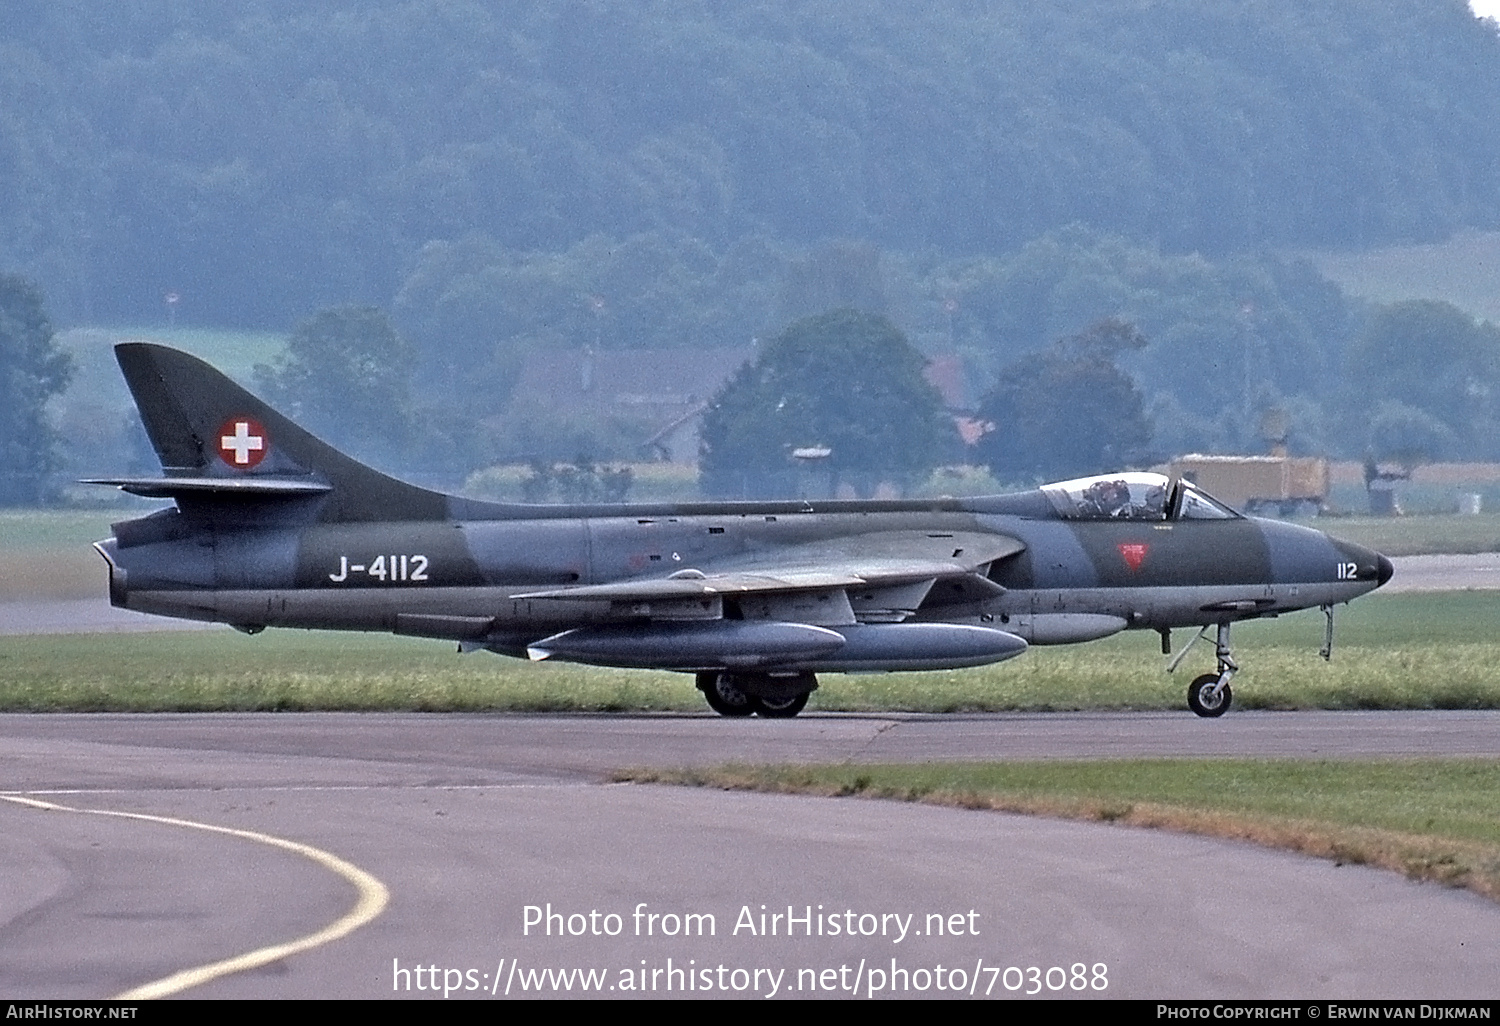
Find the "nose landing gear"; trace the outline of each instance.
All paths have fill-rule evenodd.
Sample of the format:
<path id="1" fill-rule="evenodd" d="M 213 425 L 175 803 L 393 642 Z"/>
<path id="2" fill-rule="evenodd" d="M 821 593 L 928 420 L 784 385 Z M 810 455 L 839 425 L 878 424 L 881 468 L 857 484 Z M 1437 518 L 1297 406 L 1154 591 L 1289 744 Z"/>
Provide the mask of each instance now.
<path id="1" fill-rule="evenodd" d="M 1193 680 L 1188 689 L 1187 700 L 1190 709 L 1200 717 L 1217 717 L 1223 715 L 1229 708 L 1232 702 L 1232 691 L 1230 681 L 1239 668 L 1232 657 L 1230 645 L 1231 623 L 1225 622 L 1217 625 L 1216 649 L 1217 671 L 1199 676 Z M 1190 648 L 1191 642 L 1170 666 L 1169 670 L 1175 669 Z M 1208 629 L 1206 625 L 1193 640 L 1206 636 Z"/>

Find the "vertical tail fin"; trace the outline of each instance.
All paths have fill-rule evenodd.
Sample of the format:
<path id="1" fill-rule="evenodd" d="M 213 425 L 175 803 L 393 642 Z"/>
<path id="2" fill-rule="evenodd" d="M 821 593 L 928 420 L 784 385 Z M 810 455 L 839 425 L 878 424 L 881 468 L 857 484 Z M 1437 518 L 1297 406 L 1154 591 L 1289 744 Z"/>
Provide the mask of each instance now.
<path id="1" fill-rule="evenodd" d="M 399 481 L 350 458 L 295 424 L 202 360 L 172 348 L 150 343 L 123 343 L 116 346 L 116 356 L 168 481 L 181 482 L 182 488 L 158 487 L 155 493 L 182 496 L 211 490 L 222 499 L 235 494 L 265 496 L 302 491 L 298 484 L 318 486 L 316 519 L 323 522 L 438 520 L 448 516 L 448 496 Z"/>

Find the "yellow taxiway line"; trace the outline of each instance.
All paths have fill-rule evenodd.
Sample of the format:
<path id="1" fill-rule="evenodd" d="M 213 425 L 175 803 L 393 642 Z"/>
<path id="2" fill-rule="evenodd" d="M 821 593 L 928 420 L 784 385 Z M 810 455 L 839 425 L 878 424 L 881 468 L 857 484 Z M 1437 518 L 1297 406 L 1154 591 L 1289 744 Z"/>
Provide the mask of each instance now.
<path id="1" fill-rule="evenodd" d="M 118 994 L 115 1000 L 142 1000 L 166 997 L 217 978 L 255 968 L 317 947 L 343 937 L 377 917 L 389 902 L 389 891 L 377 878 L 356 866 L 327 852 L 312 846 L 259 832 L 225 827 L 177 818 L 108 810 L 76 808 L 14 795 L 0 795 L 0 799 L 46 811 L 65 812 L 123 818 L 194 829 L 236 837 L 283 849 L 308 858 L 350 881 L 360 896 L 351 910 L 324 929 L 289 942 L 264 947 L 214 963 L 181 971 Z"/>

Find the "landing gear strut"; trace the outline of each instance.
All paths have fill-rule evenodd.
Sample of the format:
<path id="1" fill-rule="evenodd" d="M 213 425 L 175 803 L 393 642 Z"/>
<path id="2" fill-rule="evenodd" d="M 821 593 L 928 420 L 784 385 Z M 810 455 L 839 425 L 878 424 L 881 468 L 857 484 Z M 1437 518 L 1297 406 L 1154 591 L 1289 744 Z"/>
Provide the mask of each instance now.
<path id="1" fill-rule="evenodd" d="M 775 676 L 756 674 L 737 674 L 726 671 L 702 671 L 696 675 L 696 685 L 712 709 L 724 716 L 741 717 L 756 714 L 763 718 L 792 718 L 806 706 L 810 692 L 818 687 L 814 673 L 802 673 L 786 676 Z"/>
<path id="2" fill-rule="evenodd" d="M 1230 623 L 1218 624 L 1216 642 L 1217 672 L 1202 675 L 1194 679 L 1189 687 L 1187 699 L 1190 709 L 1200 717 L 1217 717 L 1223 715 L 1233 702 L 1230 681 L 1239 668 L 1232 657 L 1230 646 Z"/>

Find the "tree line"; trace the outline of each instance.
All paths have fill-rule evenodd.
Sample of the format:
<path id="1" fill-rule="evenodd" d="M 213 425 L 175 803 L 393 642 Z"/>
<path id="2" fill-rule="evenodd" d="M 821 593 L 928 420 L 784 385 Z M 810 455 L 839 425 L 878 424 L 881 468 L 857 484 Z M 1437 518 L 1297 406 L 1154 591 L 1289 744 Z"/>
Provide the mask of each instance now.
<path id="1" fill-rule="evenodd" d="M 0 50 L 0 164 L 8 199 L 0 208 L 0 267 L 25 271 L 45 288 L 63 323 L 151 323 L 170 290 L 194 323 L 285 329 L 300 316 L 340 302 L 389 306 L 400 292 L 420 290 L 429 243 L 498 248 L 521 275 L 545 276 L 554 257 L 588 249 L 591 239 L 657 239 L 694 260 L 755 260 L 760 239 L 797 250 L 835 238 L 865 239 L 887 251 L 998 255 L 1073 222 L 1168 251 L 1225 255 L 1286 246 L 1350 246 L 1440 237 L 1459 226 L 1494 227 L 1500 217 L 1500 42 L 1459 0 L 1079 0 L 1075 3 L 861 0 L 823 6 L 754 0 L 707 4 L 532 0 L 487 4 L 431 0 L 251 0 L 224 6 L 169 0 L 13 0 Z"/>
<path id="2" fill-rule="evenodd" d="M 1256 451 L 1268 417 L 1295 451 L 1411 464 L 1434 459 L 1500 460 L 1500 328 L 1438 301 L 1412 301 L 1348 310 L 1336 290 L 1320 294 L 1344 323 L 1336 373 L 1327 380 L 1290 376 L 1285 382 L 1306 392 L 1280 392 L 1271 368 L 1275 346 L 1255 340 L 1247 309 L 1218 352 L 1203 345 L 1190 355 L 1199 383 L 1228 376 L 1225 407 L 1205 409 L 1196 440 L 1180 399 L 1127 369 L 1160 348 L 1137 325 L 1148 306 L 1130 306 L 1038 348 L 1016 350 L 969 409 L 953 410 L 923 375 L 928 356 L 886 314 L 847 307 L 795 320 L 760 346 L 755 356 L 725 382 L 702 415 L 702 491 L 739 497 L 833 491 L 844 485 L 868 496 L 884 485 L 913 488 L 941 464 L 978 463 L 1014 483 L 1148 465 L 1189 449 Z M 457 477 L 493 463 L 529 461 L 528 493 L 534 497 L 624 497 L 630 474 L 594 461 L 639 458 L 639 442 L 606 421 L 565 438 L 570 452 L 505 451 L 493 417 L 483 423 L 446 401 L 418 402 L 412 347 L 378 308 L 349 306 L 323 310 L 299 324 L 278 361 L 255 369 L 258 391 L 313 431 L 364 459 L 395 469 L 444 470 Z M 54 472 L 79 456 L 105 466 L 141 461 L 139 429 L 110 437 L 109 452 L 66 444 L 51 426 L 46 405 L 67 387 L 70 371 L 36 287 L 19 276 L 3 275 L 0 289 L 0 505 L 43 502 L 56 494 Z M 1233 392 L 1257 351 L 1265 365 L 1254 369 L 1260 391 Z M 531 407 L 523 414 L 530 439 L 548 436 L 550 426 Z M 1176 446 L 1173 440 L 1212 441 L 1215 432 L 1244 444 Z M 963 415 L 980 436 L 961 442 L 955 414 Z M 1184 305 L 1203 292 L 1190 289 L 1174 298 Z M 1297 335 L 1277 345 L 1299 352 Z M 1200 403 L 1220 394 L 1204 387 Z"/>

